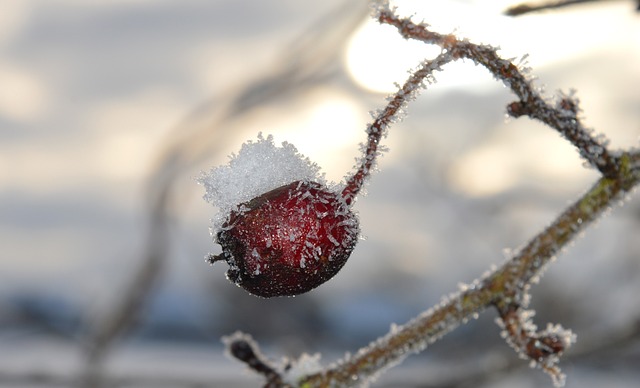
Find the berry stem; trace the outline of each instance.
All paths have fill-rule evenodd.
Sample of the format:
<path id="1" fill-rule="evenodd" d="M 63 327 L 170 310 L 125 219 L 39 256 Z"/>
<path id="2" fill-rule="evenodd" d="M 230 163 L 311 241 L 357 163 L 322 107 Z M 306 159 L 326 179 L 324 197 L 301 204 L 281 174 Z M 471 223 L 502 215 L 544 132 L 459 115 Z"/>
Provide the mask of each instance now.
<path id="1" fill-rule="evenodd" d="M 220 255 L 209 254 L 205 257 L 205 261 L 210 264 L 213 264 L 218 261 L 222 261 L 225 259 L 223 253 L 219 254 Z"/>
<path id="2" fill-rule="evenodd" d="M 440 66 L 450 61 L 449 57 L 446 53 L 442 53 L 433 60 L 423 62 L 419 68 L 413 73 L 399 90 L 389 98 L 389 102 L 383 110 L 377 113 L 375 120 L 367 128 L 367 142 L 363 149 L 363 156 L 360 162 L 360 165 L 356 171 L 347 181 L 346 185 L 341 194 L 347 205 L 351 205 L 355 198 L 362 188 L 376 162 L 377 157 L 380 153 L 379 148 L 379 143 L 381 139 L 386 133 L 388 126 L 392 123 L 398 120 L 398 115 L 409 100 L 414 99 L 419 89 L 425 86 L 424 81 L 434 70 L 438 70 Z"/>

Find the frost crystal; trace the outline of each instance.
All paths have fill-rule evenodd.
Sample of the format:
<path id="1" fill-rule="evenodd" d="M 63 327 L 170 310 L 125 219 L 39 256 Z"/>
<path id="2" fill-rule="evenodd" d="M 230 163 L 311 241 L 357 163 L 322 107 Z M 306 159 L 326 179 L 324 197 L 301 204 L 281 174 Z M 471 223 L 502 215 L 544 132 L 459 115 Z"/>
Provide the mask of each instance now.
<path id="1" fill-rule="evenodd" d="M 243 144 L 238 154 L 232 154 L 228 164 L 211 169 L 208 173 L 202 173 L 197 182 L 205 187 L 204 199 L 220 209 L 213 220 L 212 231 L 213 236 L 218 231 L 230 212 L 240 204 L 268 191 L 295 181 L 313 181 L 324 184 L 324 177 L 320 173 L 320 167 L 298 152 L 292 144 L 285 142 L 279 147 L 274 144 L 272 135 L 268 135 L 265 140 L 260 132 L 257 141 L 248 141 Z"/>
<path id="2" fill-rule="evenodd" d="M 323 366 L 320 363 L 320 354 L 318 353 L 311 355 L 303 353 L 298 360 L 295 361 L 286 372 L 284 376 L 284 380 L 293 386 L 298 386 L 299 380 L 305 377 L 321 371 Z"/>

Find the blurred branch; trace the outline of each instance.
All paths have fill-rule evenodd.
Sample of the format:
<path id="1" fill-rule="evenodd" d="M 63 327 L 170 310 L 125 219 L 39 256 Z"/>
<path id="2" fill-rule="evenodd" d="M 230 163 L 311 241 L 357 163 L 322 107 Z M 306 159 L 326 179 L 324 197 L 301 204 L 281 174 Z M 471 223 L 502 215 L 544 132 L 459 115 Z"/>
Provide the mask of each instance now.
<path id="1" fill-rule="evenodd" d="M 222 379 L 218 379 L 213 382 L 210 379 L 193 377 L 177 377 L 160 374 L 154 375 L 148 375 L 132 373 L 120 376 L 116 376 L 106 375 L 101 377 L 100 386 L 117 388 L 136 387 L 173 388 L 199 388 L 222 387 L 234 387 L 238 385 L 238 378 Z M 49 388 L 56 387 L 66 388 L 78 386 L 78 381 L 75 377 L 62 373 L 46 371 L 21 372 L 9 371 L 0 371 L 0 384 L 4 387 L 45 387 Z"/>
<path id="2" fill-rule="evenodd" d="M 535 3 L 525 3 L 513 6 L 505 10 L 505 15 L 510 16 L 519 16 L 530 13 L 553 9 L 562 8 L 569 6 L 585 3 L 612 1 L 610 0 L 566 0 L 562 1 L 554 1 Z"/>
<path id="3" fill-rule="evenodd" d="M 640 340 L 640 319 L 636 318 L 621 327 L 610 328 L 607 332 L 596 334 L 586 334 L 581 342 L 569 353 L 565 355 L 564 360 L 575 364 L 587 360 L 595 355 L 606 355 L 612 364 L 620 364 L 620 357 L 615 355 L 632 346 Z M 497 374 L 503 374 L 512 372 L 523 367 L 522 363 L 514 359 L 510 359 L 498 366 L 487 366 L 476 360 L 473 364 L 463 368 L 456 364 L 454 372 L 431 383 L 423 382 L 415 385 L 416 388 L 453 388 L 476 387 L 495 379 Z M 236 386 L 239 381 L 220 379 L 213 381 L 205 377 L 169 377 L 170 372 L 166 371 L 152 376 L 132 373 L 115 376 L 108 374 L 103 377 L 103 385 L 107 387 L 137 387 L 142 386 L 176 388 L 202 388 L 216 386 Z M 36 370 L 28 372 L 20 372 L 13 370 L 0 370 L 0 386 L 65 387 L 77 386 L 77 381 L 72 374 L 59 371 Z M 246 343 L 251 349 L 259 363 L 263 363 L 275 373 L 275 368 L 261 355 L 255 342 L 251 341 Z M 387 379 L 386 387 L 405 386 L 407 381 L 395 381 Z M 422 376 L 419 380 L 425 380 L 428 376 Z M 235 333 L 234 338 L 241 335 Z M 240 355 L 243 359 L 247 357 Z M 634 365 L 630 364 L 633 370 Z"/>
<path id="4" fill-rule="evenodd" d="M 396 94 L 389 99 L 389 106 L 380 112 L 375 122 L 390 123 L 394 121 L 395 106 L 401 106 L 414 97 L 415 86 L 431 80 L 433 73 L 447 63 L 461 59 L 468 59 L 486 68 L 518 97 L 518 101 L 508 104 L 507 111 L 513 117 L 527 116 L 540 121 L 557 131 L 572 144 L 589 164 L 600 171 L 602 178 L 586 193 L 569 207 L 503 265 L 473 282 L 458 293 L 445 299 L 441 303 L 401 326 L 394 326 L 390 332 L 359 351 L 353 356 L 348 356 L 327 368 L 290 379 L 287 371 L 274 375 L 274 367 L 269 367 L 267 386 L 297 386 L 308 387 L 353 386 L 367 383 L 371 377 L 400 362 L 410 354 L 422 351 L 429 345 L 489 307 L 497 308 L 503 336 L 519 355 L 550 375 L 556 386 L 564 386 L 564 377 L 558 366 L 559 358 L 576 339 L 572 332 L 552 323 L 540 331 L 532 321 L 533 311 L 526 310 L 530 298 L 528 291 L 559 251 L 640 182 L 640 150 L 611 152 L 607 147 L 607 141 L 601 136 L 594 136 L 578 119 L 578 99 L 562 94 L 553 106 L 533 87 L 530 79 L 511 61 L 501 58 L 494 47 L 474 44 L 450 34 L 444 35 L 431 31 L 426 24 L 419 24 L 397 16 L 384 1 L 375 16 L 380 22 L 395 26 L 403 37 L 442 47 L 442 53 L 432 60 L 423 63 Z M 251 351 L 243 354 L 258 354 L 257 345 L 242 335 L 237 335 L 226 344 L 232 350 L 235 346 L 250 347 Z M 246 358 L 235 356 L 263 375 L 265 370 L 254 366 L 267 362 L 252 363 Z"/>

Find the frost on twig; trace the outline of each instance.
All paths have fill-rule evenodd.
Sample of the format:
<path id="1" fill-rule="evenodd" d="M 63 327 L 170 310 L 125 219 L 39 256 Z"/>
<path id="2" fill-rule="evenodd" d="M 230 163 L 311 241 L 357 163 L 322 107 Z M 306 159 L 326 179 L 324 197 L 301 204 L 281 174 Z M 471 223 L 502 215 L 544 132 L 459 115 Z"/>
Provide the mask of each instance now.
<path id="1" fill-rule="evenodd" d="M 427 85 L 424 84 L 433 81 L 432 74 L 435 70 L 439 70 L 440 66 L 450 61 L 447 53 L 443 53 L 436 58 L 430 61 L 426 61 L 415 71 L 411 75 L 399 91 L 392 96 L 384 110 L 377 112 L 375 119 L 368 127 L 366 132 L 368 136 L 367 142 L 363 152 L 363 156 L 359 167 L 355 173 L 349 178 L 342 192 L 342 195 L 348 205 L 352 202 L 362 187 L 365 180 L 369 175 L 372 168 L 374 167 L 376 159 L 379 154 L 379 143 L 381 139 L 386 133 L 388 126 L 399 119 L 400 114 L 407 103 L 416 98 L 419 90 Z"/>
<path id="2" fill-rule="evenodd" d="M 577 117 L 578 107 L 578 101 L 568 96 L 562 96 L 556 106 L 551 106 L 535 89 L 528 78 L 518 68 L 515 64 L 500 57 L 494 47 L 475 44 L 463 39 L 458 39 L 454 34 L 441 34 L 430 30 L 426 24 L 415 23 L 411 20 L 397 17 L 387 6 L 382 6 L 377 15 L 379 22 L 395 26 L 403 37 L 441 46 L 443 52 L 448 53 L 446 62 L 462 59 L 468 59 L 490 71 L 494 77 L 504 83 L 519 99 L 508 106 L 507 113 L 514 117 L 526 116 L 539 121 L 555 129 L 578 149 L 581 156 L 586 159 L 588 163 L 599 170 L 605 176 L 614 178 L 617 174 L 617 163 L 614 156 L 606 149 L 606 142 L 600 137 L 594 137 L 590 130 L 586 129 Z"/>
<path id="3" fill-rule="evenodd" d="M 374 162 L 379 140 L 396 117 L 396 113 L 411 99 L 426 80 L 431 81 L 434 71 L 448 63 L 460 59 L 468 59 L 486 68 L 512 91 L 519 100 L 507 105 L 507 112 L 514 117 L 526 116 L 540 121 L 556 130 L 573 145 L 588 163 L 599 170 L 602 176 L 585 194 L 567 208 L 547 227 L 536 235 L 501 266 L 481 277 L 455 294 L 443 299 L 441 303 L 402 325 L 392 327 L 389 333 L 356 352 L 319 371 L 309 373 L 282 385 L 308 387 L 359 386 L 368 382 L 384 370 L 399 363 L 411 354 L 422 351 L 429 345 L 488 308 L 495 308 L 499 315 L 498 321 L 504 338 L 521 356 L 550 375 L 556 386 L 562 386 L 566 380 L 558 365 L 560 358 L 575 340 L 575 334 L 557 324 L 548 324 L 540 331 L 532 321 L 533 312 L 526 309 L 529 303 L 529 290 L 559 251 L 640 182 L 640 150 L 611 152 L 603 139 L 584 127 L 579 119 L 578 99 L 571 95 L 560 95 L 554 104 L 544 98 L 532 87 L 531 80 L 511 61 L 502 59 L 494 47 L 474 44 L 450 34 L 444 35 L 431 31 L 428 26 L 398 17 L 385 1 L 377 8 L 375 17 L 382 23 L 395 26 L 403 37 L 441 46 L 442 53 L 431 61 L 427 61 L 414 72 L 402 88 L 390 98 L 388 106 L 380 112 L 367 130 L 368 142 L 364 150 L 363 162 L 343 191 L 344 198 L 353 198 Z M 247 364 L 255 363 L 255 357 L 244 357 Z M 276 372 L 273 368 L 267 371 L 277 373 L 281 381 L 285 372 Z M 269 383 L 278 380 L 268 376 Z M 246 342 L 255 350 L 257 345 Z M 253 368 L 263 374 L 262 368 Z"/>

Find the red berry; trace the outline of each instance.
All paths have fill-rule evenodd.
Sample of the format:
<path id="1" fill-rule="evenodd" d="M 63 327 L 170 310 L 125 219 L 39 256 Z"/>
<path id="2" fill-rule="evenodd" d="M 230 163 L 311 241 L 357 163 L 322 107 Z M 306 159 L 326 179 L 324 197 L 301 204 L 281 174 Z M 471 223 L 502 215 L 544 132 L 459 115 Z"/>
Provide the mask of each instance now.
<path id="1" fill-rule="evenodd" d="M 222 247 L 223 253 L 212 260 L 225 260 L 230 267 L 226 274 L 229 279 L 249 292 L 261 297 L 290 296 L 307 292 L 330 279 L 342 268 L 356 244 L 359 230 L 357 219 L 340 195 L 329 190 L 320 183 L 298 181 L 274 189 L 238 206 L 233 210 L 217 235 L 217 241 Z"/>

